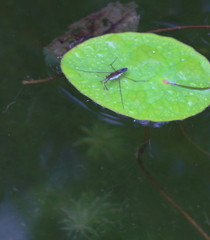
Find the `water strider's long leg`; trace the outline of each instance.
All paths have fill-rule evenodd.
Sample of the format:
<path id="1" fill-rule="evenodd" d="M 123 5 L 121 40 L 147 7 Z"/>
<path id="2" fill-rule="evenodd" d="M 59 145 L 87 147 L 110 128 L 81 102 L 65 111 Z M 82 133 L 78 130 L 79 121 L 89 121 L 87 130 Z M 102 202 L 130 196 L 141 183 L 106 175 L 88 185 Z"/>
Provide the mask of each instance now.
<path id="1" fill-rule="evenodd" d="M 124 110 L 124 103 L 122 94 L 121 85 L 121 81 L 120 78 L 118 82 L 119 86 L 120 94 L 121 102 Z M 114 71 L 115 73 L 116 71 L 116 70 L 113 65 L 114 63 L 117 59 L 117 56 L 112 63 L 110 65 Z"/>
<path id="2" fill-rule="evenodd" d="M 119 84 L 120 94 L 122 106 L 123 106 L 123 109 L 126 109 L 124 107 L 124 103 L 121 89 L 121 82 L 120 78 L 118 82 Z"/>
<path id="3" fill-rule="evenodd" d="M 84 72 L 93 73 L 109 73 L 110 74 L 112 72 L 100 72 L 102 71 L 98 72 L 94 71 L 90 71 L 77 69 L 76 70 Z"/>

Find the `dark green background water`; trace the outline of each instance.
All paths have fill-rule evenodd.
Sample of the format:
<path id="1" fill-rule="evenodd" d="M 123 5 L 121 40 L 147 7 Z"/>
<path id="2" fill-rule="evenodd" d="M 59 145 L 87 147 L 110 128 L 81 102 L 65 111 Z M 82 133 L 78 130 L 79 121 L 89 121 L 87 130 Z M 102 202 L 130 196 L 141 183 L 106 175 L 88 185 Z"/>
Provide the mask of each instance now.
<path id="1" fill-rule="evenodd" d="M 42 50 L 52 39 L 62 34 L 69 24 L 105 6 L 110 1 L 60 1 L 56 0 L 20 1 L 9 0 L 1 3 L 0 40 L 1 71 L 0 104 L 1 117 L 0 134 L 0 239 L 26 240 L 31 239 L 41 240 L 68 239 L 80 240 L 84 239 L 155 240 L 183 240 L 187 239 L 196 240 L 203 239 L 200 235 L 175 209 L 169 205 L 151 185 L 140 170 L 135 158 L 136 149 L 143 141 L 143 126 L 133 126 L 131 121 L 122 125 L 104 121 L 105 117 L 98 111 L 101 110 L 92 103 L 90 111 L 70 99 L 61 89 L 67 90 L 81 101 L 86 100 L 64 79 L 35 86 L 22 86 L 21 81 L 27 77 L 40 78 L 53 74 L 45 63 Z M 144 160 L 147 167 L 156 179 L 175 200 L 196 219 L 199 224 L 210 234 L 210 159 L 191 145 L 182 134 L 177 123 L 171 123 L 158 129 L 151 129 L 151 143 Z M 161 28 L 171 25 L 210 24 L 210 1 L 201 1 L 143 0 L 139 1 L 141 17 L 140 31 Z M 203 113 L 182 122 L 192 139 L 205 149 L 210 152 L 210 139 L 209 108 Z M 172 36 L 194 47 L 206 56 L 210 57 L 210 31 L 205 29 L 172 31 L 164 34 Z"/>

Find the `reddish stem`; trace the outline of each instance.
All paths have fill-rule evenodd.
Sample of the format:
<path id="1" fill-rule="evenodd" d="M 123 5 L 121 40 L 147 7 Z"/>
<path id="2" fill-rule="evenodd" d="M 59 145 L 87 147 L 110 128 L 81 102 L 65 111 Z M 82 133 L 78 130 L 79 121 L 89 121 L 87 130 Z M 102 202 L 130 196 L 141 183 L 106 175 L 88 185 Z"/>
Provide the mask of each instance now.
<path id="1" fill-rule="evenodd" d="M 51 77 L 42 79 L 32 80 L 23 80 L 22 83 L 26 85 L 27 84 L 34 84 L 46 82 L 60 78 L 64 76 L 63 74 L 59 74 L 55 75 Z"/>
<path id="2" fill-rule="evenodd" d="M 169 31 L 181 29 L 196 28 L 210 28 L 210 25 L 185 25 L 183 26 L 168 27 L 166 28 L 158 29 L 146 31 L 147 33 L 151 33 L 160 32 Z"/>
<path id="3" fill-rule="evenodd" d="M 188 86 L 176 83 L 170 82 L 166 80 L 162 80 L 163 83 L 165 84 L 169 84 L 177 86 L 191 89 L 200 90 L 205 90 L 210 89 L 210 87 L 200 87 Z"/>

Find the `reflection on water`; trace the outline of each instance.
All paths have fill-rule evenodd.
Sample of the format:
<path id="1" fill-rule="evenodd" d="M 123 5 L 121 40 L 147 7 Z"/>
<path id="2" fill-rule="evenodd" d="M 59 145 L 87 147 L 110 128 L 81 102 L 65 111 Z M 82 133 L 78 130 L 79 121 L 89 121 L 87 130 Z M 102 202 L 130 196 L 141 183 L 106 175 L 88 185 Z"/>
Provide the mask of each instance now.
<path id="1" fill-rule="evenodd" d="M 7 200 L 5 200 L 1 202 L 0 207 L 0 239 L 9 240 L 9 239 L 16 240 L 26 240 L 30 239 L 29 235 L 28 234 L 28 225 L 26 221 L 20 212 L 16 209 L 15 205 L 11 203 Z"/>

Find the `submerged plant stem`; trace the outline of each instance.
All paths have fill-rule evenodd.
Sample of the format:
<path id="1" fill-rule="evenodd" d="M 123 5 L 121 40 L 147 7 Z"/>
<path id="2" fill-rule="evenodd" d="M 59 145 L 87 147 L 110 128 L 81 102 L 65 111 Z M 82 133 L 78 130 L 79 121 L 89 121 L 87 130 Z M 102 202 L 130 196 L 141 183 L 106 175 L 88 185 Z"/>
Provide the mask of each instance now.
<path id="1" fill-rule="evenodd" d="M 184 136 L 189 142 L 191 144 L 200 151 L 204 154 L 210 157 L 210 153 L 204 149 L 192 140 L 192 139 L 187 133 L 181 123 L 179 123 L 180 128 L 182 133 Z"/>
<path id="2" fill-rule="evenodd" d="M 163 189 L 157 182 L 145 167 L 142 160 L 142 156 L 146 149 L 150 141 L 149 133 L 149 129 L 147 128 L 145 128 L 144 135 L 144 142 L 139 148 L 137 154 L 137 160 L 140 168 L 143 172 L 149 181 L 153 186 L 156 190 L 157 189 L 160 194 L 175 208 L 182 214 L 187 221 L 191 223 L 204 238 L 206 240 L 210 240 L 210 237 L 199 225 L 186 211 L 182 209 L 180 205 L 173 200 Z"/>

